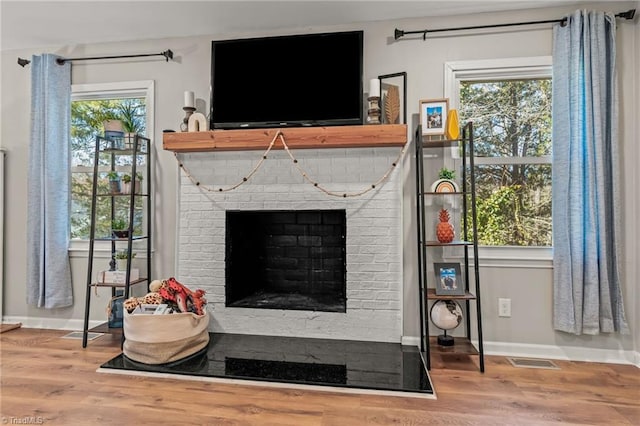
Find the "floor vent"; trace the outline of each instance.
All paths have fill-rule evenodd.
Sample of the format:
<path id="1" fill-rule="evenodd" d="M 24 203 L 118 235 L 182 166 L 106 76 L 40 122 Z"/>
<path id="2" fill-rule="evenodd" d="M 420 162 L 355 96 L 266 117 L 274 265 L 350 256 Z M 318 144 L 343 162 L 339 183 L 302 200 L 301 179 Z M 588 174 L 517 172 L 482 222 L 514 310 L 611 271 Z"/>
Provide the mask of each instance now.
<path id="1" fill-rule="evenodd" d="M 63 336 L 62 337 L 62 338 L 71 339 L 82 339 L 83 337 L 83 332 L 79 331 L 75 331 Z M 87 339 L 90 341 L 98 338 L 104 335 L 104 333 L 89 332 L 88 335 Z"/>
<path id="2" fill-rule="evenodd" d="M 543 359 L 522 358 L 506 357 L 514 367 L 525 368 L 553 369 L 561 369 L 555 363 L 549 360 Z"/>

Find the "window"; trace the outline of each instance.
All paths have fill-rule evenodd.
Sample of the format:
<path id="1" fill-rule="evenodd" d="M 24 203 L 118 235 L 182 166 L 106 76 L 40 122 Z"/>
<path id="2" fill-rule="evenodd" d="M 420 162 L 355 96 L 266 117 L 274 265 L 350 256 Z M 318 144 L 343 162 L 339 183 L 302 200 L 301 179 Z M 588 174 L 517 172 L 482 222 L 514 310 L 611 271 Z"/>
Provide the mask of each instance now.
<path id="1" fill-rule="evenodd" d="M 462 123 L 473 121 L 474 129 L 478 231 L 480 245 L 489 246 L 547 247 L 552 246 L 551 221 L 551 65 L 550 58 L 525 59 L 492 61 L 479 61 L 447 64 L 449 89 L 453 105 L 457 105 Z"/>
<path id="2" fill-rule="evenodd" d="M 90 232 L 90 220 L 93 167 L 96 135 L 102 134 L 103 129 L 102 122 L 108 119 L 121 119 L 126 128 L 151 138 L 153 102 L 153 82 L 126 82 L 124 83 L 85 85 L 73 85 L 72 90 L 71 119 L 71 187 L 70 236 L 72 240 L 88 240 Z M 109 235 L 111 213 L 105 204 L 98 204 L 96 227 L 96 235 Z M 143 215 L 146 209 L 139 208 L 140 216 L 134 225 L 140 228 L 146 219 Z M 99 164 L 99 171 L 107 173 L 108 169 L 107 164 Z M 125 197 L 121 197 L 115 202 L 126 203 L 130 201 Z M 125 166 L 127 159 L 122 157 L 120 166 Z M 99 179 L 99 185 L 107 183 Z M 136 201 L 142 204 L 141 198 Z"/>

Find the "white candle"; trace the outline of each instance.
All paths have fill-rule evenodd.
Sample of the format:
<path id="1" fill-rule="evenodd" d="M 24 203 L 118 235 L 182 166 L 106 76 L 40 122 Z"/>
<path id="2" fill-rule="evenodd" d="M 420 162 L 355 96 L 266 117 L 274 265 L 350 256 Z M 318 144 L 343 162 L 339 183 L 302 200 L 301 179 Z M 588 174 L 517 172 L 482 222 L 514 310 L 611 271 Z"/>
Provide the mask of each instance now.
<path id="1" fill-rule="evenodd" d="M 185 91 L 184 94 L 184 106 L 187 107 L 195 107 L 195 96 L 193 91 Z"/>
<path id="2" fill-rule="evenodd" d="M 371 79 L 369 85 L 369 97 L 379 97 L 380 95 L 380 80 L 376 78 L 377 79 Z"/>

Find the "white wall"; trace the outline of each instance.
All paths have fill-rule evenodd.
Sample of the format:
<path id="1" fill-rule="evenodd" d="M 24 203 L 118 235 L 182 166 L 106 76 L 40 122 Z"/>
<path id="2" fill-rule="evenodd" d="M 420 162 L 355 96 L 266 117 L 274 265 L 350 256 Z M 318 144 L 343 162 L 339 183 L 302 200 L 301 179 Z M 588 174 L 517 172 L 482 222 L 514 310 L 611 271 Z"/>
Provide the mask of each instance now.
<path id="1" fill-rule="evenodd" d="M 408 73 L 409 128 L 412 136 L 420 99 L 443 97 L 443 63 L 450 61 L 551 55 L 551 29 L 547 25 L 480 32 L 451 33 L 431 37 L 426 41 L 410 37 L 393 42 L 394 28 L 409 30 L 557 18 L 571 12 L 573 8 L 554 9 L 380 22 L 342 27 L 283 30 L 277 33 L 313 32 L 326 30 L 365 29 L 365 81 L 380 74 L 404 71 Z M 209 95 L 210 41 L 215 38 L 233 38 L 238 34 L 226 34 L 222 36 L 197 37 L 76 46 L 53 47 L 41 50 L 72 57 L 160 51 L 171 48 L 175 53 L 175 62 L 164 63 L 162 59 L 82 62 L 73 64 L 73 83 L 91 83 L 153 79 L 156 83 L 156 134 L 155 253 L 154 264 L 156 276 L 167 277 L 174 274 L 175 249 L 177 168 L 172 153 L 163 151 L 160 136 L 165 128 L 177 129 L 183 114 L 181 107 L 183 90 L 195 90 L 202 112 Z M 34 51 L 4 51 L 2 55 L 2 112 L 1 145 L 9 151 L 10 160 L 7 165 L 6 252 L 4 296 L 5 316 L 25 319 L 44 326 L 77 325 L 74 320 L 82 319 L 86 260 L 80 256 L 72 259 L 73 277 L 76 302 L 73 308 L 47 311 L 25 306 L 25 289 L 26 168 L 27 162 L 30 84 L 28 67 L 24 69 L 15 64 L 16 56 L 29 57 Z M 633 350 L 632 336 L 600 336 L 576 337 L 553 332 L 551 317 L 551 269 L 527 267 L 516 262 L 507 268 L 482 265 L 483 307 L 485 341 L 503 344 L 538 345 L 542 347 L 593 348 L 616 352 Z M 636 268 L 638 231 L 635 225 L 640 179 L 635 172 L 638 163 L 637 116 L 640 89 L 633 90 L 640 67 L 635 53 L 640 43 L 633 23 L 620 21 L 618 30 L 621 101 L 621 139 L 623 147 L 623 227 L 628 231 L 624 244 L 623 289 L 629 321 L 637 342 L 640 338 L 637 327 L 640 308 L 637 289 L 638 273 Z M 404 186 L 404 294 L 407 301 L 404 316 L 404 336 L 418 335 L 415 260 L 415 206 L 412 195 L 415 184 L 412 169 L 413 160 L 409 154 L 405 159 L 402 179 Z M 496 297 L 511 297 L 514 315 L 509 319 L 497 318 Z M 600 10 L 621 11 L 637 5 L 633 2 L 601 3 Z M 94 319 L 104 318 L 106 295 L 92 313 Z"/>
<path id="2" fill-rule="evenodd" d="M 634 80 L 635 88 L 635 111 L 631 117 L 635 117 L 635 133 L 628 144 L 635 148 L 634 154 L 630 156 L 630 161 L 636 164 L 640 164 L 640 120 L 637 119 L 640 117 L 640 77 L 637 76 L 640 72 L 640 20 L 636 19 L 635 28 L 635 38 L 633 46 L 633 51 L 635 55 L 635 76 Z M 636 284 L 635 291 L 631 293 L 632 298 L 635 302 L 632 330 L 634 333 L 635 364 L 640 366 L 640 283 Z M 630 276 L 634 278 L 637 283 L 640 274 L 637 262 L 640 255 L 637 244 L 632 251 L 634 257 L 628 257 L 629 263 L 633 265 L 634 274 Z M 640 197 L 635 190 L 635 198 L 631 200 L 634 204 L 633 212 L 629 216 L 636 219 L 640 213 Z M 640 241 L 640 227 L 636 224 L 638 220 L 633 220 L 635 228 L 635 232 L 631 235 L 636 242 Z M 633 177 L 632 182 L 636 184 L 640 181 L 640 172 L 637 167 L 633 167 Z M 640 11 L 640 0 L 635 6 L 637 11 Z"/>

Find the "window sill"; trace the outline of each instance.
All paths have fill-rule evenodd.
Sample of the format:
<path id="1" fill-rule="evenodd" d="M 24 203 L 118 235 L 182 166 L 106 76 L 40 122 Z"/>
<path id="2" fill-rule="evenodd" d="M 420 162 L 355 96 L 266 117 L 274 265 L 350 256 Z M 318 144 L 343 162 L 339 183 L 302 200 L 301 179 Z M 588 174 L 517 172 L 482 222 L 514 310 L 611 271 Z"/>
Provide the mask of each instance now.
<path id="1" fill-rule="evenodd" d="M 72 240 L 69 245 L 68 252 L 70 258 L 88 258 L 89 252 L 89 240 Z M 94 258 L 107 259 L 111 258 L 112 253 L 111 250 L 111 243 L 106 241 L 96 241 L 94 244 Z M 146 258 L 146 242 L 141 244 L 134 243 L 133 248 L 136 252 L 136 258 Z M 121 245 L 123 244 L 118 244 L 116 248 L 121 249 L 126 248 Z M 154 251 L 152 247 L 151 252 L 153 256 Z"/>
<path id="2" fill-rule="evenodd" d="M 479 246 L 478 253 L 480 267 L 499 268 L 517 268 L 540 269 L 553 269 L 553 247 L 528 247 L 506 246 L 495 247 L 491 246 Z M 448 258 L 459 260 L 463 258 L 460 254 L 456 256 L 448 256 Z"/>

